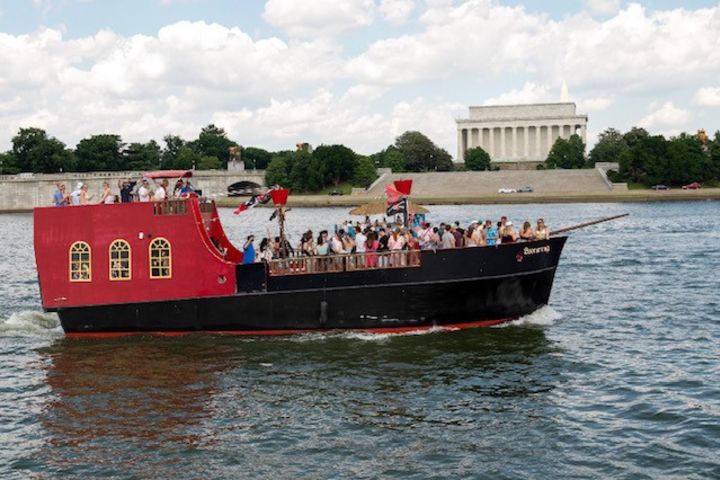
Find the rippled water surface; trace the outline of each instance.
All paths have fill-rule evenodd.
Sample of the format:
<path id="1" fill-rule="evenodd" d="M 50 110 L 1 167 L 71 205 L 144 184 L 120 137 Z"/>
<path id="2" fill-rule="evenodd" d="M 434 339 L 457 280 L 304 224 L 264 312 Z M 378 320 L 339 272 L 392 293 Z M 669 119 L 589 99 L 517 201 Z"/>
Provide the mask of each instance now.
<path id="1" fill-rule="evenodd" d="M 543 216 L 553 228 L 627 211 L 632 217 L 573 233 L 560 264 L 550 306 L 505 327 L 460 332 L 397 336 L 342 334 L 253 339 L 205 336 L 177 338 L 138 337 L 108 341 L 65 340 L 54 315 L 41 313 L 34 269 L 31 215 L 2 215 L 0 283 L 0 478 L 649 478 L 720 478 L 720 203 L 696 203 L 515 206 L 433 206 L 430 220 L 465 221 L 508 214 L 516 222 Z M 222 212 L 228 232 L 237 244 L 248 233 L 263 234 L 270 211 L 256 208 L 238 217 Z M 307 225 L 327 227 L 348 217 L 344 209 L 294 209 L 289 215 L 293 237 Z"/>

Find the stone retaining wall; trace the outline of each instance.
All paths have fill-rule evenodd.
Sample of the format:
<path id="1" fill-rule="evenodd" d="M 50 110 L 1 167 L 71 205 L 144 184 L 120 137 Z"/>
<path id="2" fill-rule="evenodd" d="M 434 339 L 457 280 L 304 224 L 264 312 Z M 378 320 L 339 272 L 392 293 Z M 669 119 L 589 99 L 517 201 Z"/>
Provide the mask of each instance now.
<path id="1" fill-rule="evenodd" d="M 47 206 L 52 205 L 52 198 L 56 188 L 56 184 L 60 182 L 64 183 L 68 194 L 73 190 L 78 182 L 87 183 L 90 193 L 94 195 L 92 202 L 97 202 L 102 191 L 102 183 L 107 180 L 115 194 L 119 193 L 118 180 L 129 177 L 135 179 L 140 178 L 141 172 L 93 172 L 91 173 L 34 174 L 22 174 L 11 176 L 0 176 L 0 211 L 26 211 L 38 206 Z M 238 181 L 252 181 L 264 186 L 265 170 L 254 170 L 230 172 L 224 171 L 208 170 L 210 171 L 195 171 L 191 180 L 194 187 L 202 189 L 204 195 L 212 197 L 222 197 L 227 195 L 227 187 Z"/>

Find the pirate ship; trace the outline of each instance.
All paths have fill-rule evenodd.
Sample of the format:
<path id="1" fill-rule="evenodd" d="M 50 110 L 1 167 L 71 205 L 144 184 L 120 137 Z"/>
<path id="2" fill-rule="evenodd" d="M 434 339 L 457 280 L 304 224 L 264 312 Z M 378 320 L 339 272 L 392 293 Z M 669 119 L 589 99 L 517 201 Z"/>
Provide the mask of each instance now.
<path id="1" fill-rule="evenodd" d="M 214 201 L 193 196 L 159 202 L 36 208 L 34 212 L 34 245 L 43 309 L 57 313 L 66 336 L 109 336 L 145 333 L 170 335 L 204 332 L 250 335 L 272 335 L 324 330 L 347 329 L 381 332 L 402 332 L 440 328 L 465 328 L 495 325 L 532 312 L 547 303 L 566 236 L 555 236 L 547 240 L 476 248 L 376 253 L 372 262 L 365 253 L 317 257 L 289 257 L 244 265 L 243 254 L 225 235 Z M 288 191 L 271 191 L 281 222 L 284 218 Z"/>

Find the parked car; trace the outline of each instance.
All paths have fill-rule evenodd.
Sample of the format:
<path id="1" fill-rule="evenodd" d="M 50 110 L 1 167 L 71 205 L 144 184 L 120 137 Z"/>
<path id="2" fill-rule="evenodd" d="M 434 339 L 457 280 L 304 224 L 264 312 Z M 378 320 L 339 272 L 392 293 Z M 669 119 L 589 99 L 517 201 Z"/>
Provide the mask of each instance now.
<path id="1" fill-rule="evenodd" d="M 503 187 L 498 190 L 498 193 L 504 194 L 507 193 L 516 193 L 517 190 L 513 188 L 507 188 Z"/>
<path id="2" fill-rule="evenodd" d="M 533 188 L 530 186 L 525 186 L 518 188 L 516 191 L 519 193 L 531 193 L 533 192 Z"/>
<path id="3" fill-rule="evenodd" d="M 343 192 L 339 190 L 334 190 L 328 193 L 330 194 L 328 195 L 333 196 L 342 196 L 343 194 Z"/>
<path id="4" fill-rule="evenodd" d="M 702 188 L 701 187 L 701 185 L 697 182 L 692 182 L 692 183 L 682 186 L 683 191 L 684 190 L 688 190 L 692 189 L 693 190 Z"/>
<path id="5" fill-rule="evenodd" d="M 665 185 L 660 184 L 656 185 L 652 185 L 651 189 L 656 191 L 665 190 L 670 190 L 670 187 L 669 187 Z"/>

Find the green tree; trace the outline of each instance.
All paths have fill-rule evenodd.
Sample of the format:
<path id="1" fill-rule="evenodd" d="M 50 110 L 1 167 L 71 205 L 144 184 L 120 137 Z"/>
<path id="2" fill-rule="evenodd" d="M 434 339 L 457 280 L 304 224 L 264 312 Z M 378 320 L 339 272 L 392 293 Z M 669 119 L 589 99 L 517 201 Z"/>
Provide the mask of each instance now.
<path id="1" fill-rule="evenodd" d="M 590 166 L 594 166 L 597 162 L 618 162 L 621 154 L 629 148 L 622 133 L 614 128 L 608 128 L 599 135 L 597 142 L 589 153 L 589 162 Z"/>
<path id="2" fill-rule="evenodd" d="M 716 180 L 720 180 L 720 130 L 715 133 L 714 139 L 708 144 L 708 149 L 710 176 Z"/>
<path id="3" fill-rule="evenodd" d="M 161 169 L 178 169 L 189 168 L 179 166 L 179 162 L 181 149 L 185 146 L 186 142 L 180 136 L 168 134 L 163 139 L 165 145 L 161 155 Z"/>
<path id="4" fill-rule="evenodd" d="M 638 182 L 650 185 L 663 182 L 672 183 L 667 179 L 668 165 L 667 142 L 663 136 L 641 136 L 636 139 L 628 149 L 621 154 L 619 163 L 620 165 L 620 173 L 622 177 L 634 182 Z"/>
<path id="5" fill-rule="evenodd" d="M 631 148 L 643 140 L 651 136 L 644 128 L 638 127 L 633 127 L 622 136 L 627 146 Z"/>
<path id="6" fill-rule="evenodd" d="M 312 156 L 319 160 L 319 165 L 321 165 L 324 176 L 324 185 L 332 184 L 337 185 L 342 182 L 349 180 L 353 175 L 355 163 L 356 155 L 351 149 L 342 145 L 321 145 L 313 151 Z"/>
<path id="7" fill-rule="evenodd" d="M 124 149 L 123 154 L 125 158 L 124 161 L 127 169 L 136 171 L 143 170 L 154 170 L 160 168 L 161 148 L 155 140 L 151 140 L 147 143 L 131 143 Z"/>
<path id="8" fill-rule="evenodd" d="M 15 165 L 15 160 L 10 152 L 5 153 L 0 153 L 0 175 L 11 175 L 19 173 L 20 169 Z"/>
<path id="9" fill-rule="evenodd" d="M 222 168 L 222 163 L 217 157 L 213 156 L 204 156 L 199 159 L 195 167 L 199 170 L 217 170 Z"/>
<path id="10" fill-rule="evenodd" d="M 397 138 L 394 145 L 404 157 L 404 170 L 414 172 L 437 171 L 449 171 L 453 169 L 452 158 L 448 152 L 443 149 L 438 147 L 427 137 L 421 133 L 416 131 L 407 131 Z"/>
<path id="11" fill-rule="evenodd" d="M 356 158 L 352 180 L 353 185 L 365 188 L 369 187 L 378 176 L 372 160 L 368 157 L 363 156 L 359 156 Z"/>
<path id="12" fill-rule="evenodd" d="M 188 146 L 186 145 L 180 148 L 178 152 L 177 158 L 172 168 L 186 170 L 195 168 L 200 161 L 202 157 Z M 169 166 L 166 168 L 171 168 Z"/>
<path id="13" fill-rule="evenodd" d="M 692 136 L 683 134 L 670 140 L 667 145 L 667 169 L 664 176 L 659 175 L 649 180 L 649 182 L 662 181 L 678 185 L 700 180 L 710 179 L 707 176 L 707 156 L 703 151 L 700 143 L 696 136 Z"/>
<path id="14" fill-rule="evenodd" d="M 223 168 L 226 168 L 229 158 L 229 148 L 233 146 L 237 146 L 237 144 L 228 138 L 224 129 L 218 127 L 213 124 L 210 124 L 202 129 L 197 140 L 190 142 L 191 148 L 202 157 L 205 156 L 213 156 L 218 158 L 221 162 Z"/>
<path id="15" fill-rule="evenodd" d="M 281 156 L 276 156 L 271 161 L 266 169 L 265 176 L 265 181 L 268 186 L 279 185 L 285 187 L 289 187 L 289 181 L 288 166 L 286 160 Z"/>
<path id="16" fill-rule="evenodd" d="M 293 160 L 289 175 L 290 188 L 298 192 L 311 192 L 319 190 L 323 187 L 323 167 L 322 160 L 303 150 L 292 153 Z"/>
<path id="17" fill-rule="evenodd" d="M 385 152 L 382 158 L 382 166 L 386 168 L 390 168 L 394 173 L 401 172 L 405 172 L 405 160 L 402 154 L 398 149 L 391 145 Z"/>
<path id="18" fill-rule="evenodd" d="M 479 147 L 472 148 L 466 151 L 465 156 L 465 168 L 469 170 L 490 170 L 491 159 L 489 155 L 485 150 L 478 146 Z"/>
<path id="19" fill-rule="evenodd" d="M 123 152 L 124 145 L 119 135 L 107 134 L 100 134 L 83 139 L 79 142 L 76 148 L 75 153 L 77 160 L 77 170 L 82 172 L 95 171 L 118 171 L 127 169 L 124 159 Z"/>
<path id="20" fill-rule="evenodd" d="M 241 154 L 246 169 L 266 169 L 273 157 L 272 153 L 261 148 L 253 147 L 248 147 L 243 149 Z"/>
<path id="21" fill-rule="evenodd" d="M 581 139 L 577 134 L 573 134 L 568 140 L 561 138 L 557 139 L 549 153 L 545 163 L 547 168 L 558 168 L 565 169 L 582 168 L 585 164 L 584 154 L 585 146 Z"/>
<path id="22" fill-rule="evenodd" d="M 37 128 L 21 128 L 18 133 L 12 140 L 12 149 L 11 153 L 13 168 L 23 172 L 48 173 L 73 170 L 74 165 L 74 157 L 71 152 L 67 150 L 65 144 L 53 137 L 48 137 L 44 130 Z"/>

